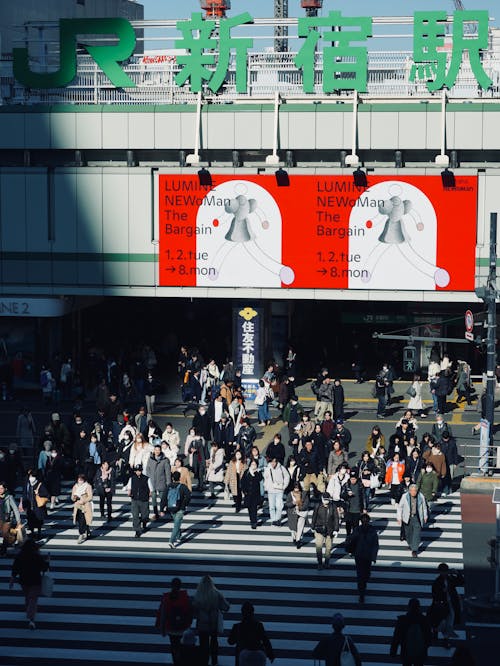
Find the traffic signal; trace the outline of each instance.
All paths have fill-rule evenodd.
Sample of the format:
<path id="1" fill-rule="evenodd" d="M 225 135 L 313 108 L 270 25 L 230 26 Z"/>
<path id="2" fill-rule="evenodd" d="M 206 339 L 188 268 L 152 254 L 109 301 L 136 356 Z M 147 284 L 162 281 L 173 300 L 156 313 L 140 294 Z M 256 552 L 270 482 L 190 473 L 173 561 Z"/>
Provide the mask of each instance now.
<path id="1" fill-rule="evenodd" d="M 403 348 L 403 371 L 409 373 L 415 373 L 417 366 L 417 358 L 416 353 L 417 351 L 415 346 L 408 345 Z"/>

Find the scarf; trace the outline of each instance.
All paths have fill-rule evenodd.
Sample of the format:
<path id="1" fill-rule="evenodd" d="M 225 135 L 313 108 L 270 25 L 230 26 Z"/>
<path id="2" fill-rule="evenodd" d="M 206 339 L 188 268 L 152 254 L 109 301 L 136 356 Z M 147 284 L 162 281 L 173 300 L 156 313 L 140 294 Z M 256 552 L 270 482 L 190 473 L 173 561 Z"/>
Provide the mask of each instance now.
<path id="1" fill-rule="evenodd" d="M 88 486 L 87 482 L 82 482 L 84 483 L 79 483 L 75 484 L 75 486 L 73 490 L 73 495 L 77 497 L 79 499 L 81 499 L 84 494 L 88 493 Z"/>

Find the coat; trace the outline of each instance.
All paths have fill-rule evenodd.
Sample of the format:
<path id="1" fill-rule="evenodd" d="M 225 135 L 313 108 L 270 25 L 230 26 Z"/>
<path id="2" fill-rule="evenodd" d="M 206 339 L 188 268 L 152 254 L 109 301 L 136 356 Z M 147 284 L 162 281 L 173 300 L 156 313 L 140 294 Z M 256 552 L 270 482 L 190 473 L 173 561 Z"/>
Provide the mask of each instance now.
<path id="1" fill-rule="evenodd" d="M 454 613 L 454 625 L 460 624 L 461 616 L 461 609 L 460 600 L 457 592 L 456 587 L 463 584 L 463 576 L 457 572 L 450 571 L 447 577 L 447 582 L 439 575 L 432 584 L 432 603 L 428 613 L 428 616 L 432 626 L 436 627 L 448 615 L 449 611 L 447 596 L 449 596 Z"/>
<path id="2" fill-rule="evenodd" d="M 331 451 L 328 457 L 327 470 L 328 476 L 331 476 L 336 473 L 341 464 L 348 461 L 348 454 L 341 449 L 337 452 L 334 450 Z"/>
<path id="3" fill-rule="evenodd" d="M 447 472 L 446 459 L 443 453 L 441 452 L 438 454 L 433 453 L 432 450 L 427 450 L 423 455 L 424 460 L 427 462 L 432 463 L 437 474 L 439 478 L 444 478 Z"/>
<path id="4" fill-rule="evenodd" d="M 296 532 L 297 530 L 298 516 L 297 507 L 294 502 L 292 493 L 291 492 L 287 494 L 285 505 L 287 513 L 287 518 L 288 526 L 291 532 Z M 306 516 L 309 509 L 310 502 L 309 493 L 305 491 L 302 491 L 302 497 L 301 495 L 302 504 L 301 513 Z"/>
<path id="5" fill-rule="evenodd" d="M 274 469 L 271 464 L 265 468 L 263 478 L 264 476 L 264 487 L 266 492 L 279 492 L 283 494 L 289 485 L 290 480 L 290 476 L 287 469 L 282 465 L 278 463 Z"/>
<path id="6" fill-rule="evenodd" d="M 393 461 L 389 461 L 386 468 L 385 481 L 386 484 L 392 484 L 393 474 L 393 466 L 396 465 L 397 467 L 397 475 L 400 484 L 403 479 L 403 475 L 405 471 L 405 465 L 403 462 L 395 463 Z"/>
<path id="7" fill-rule="evenodd" d="M 417 485 L 418 489 L 428 502 L 432 500 L 436 495 L 438 490 L 439 484 L 439 478 L 434 470 L 431 472 L 422 472 L 418 480 Z"/>
<path id="8" fill-rule="evenodd" d="M 73 523 L 77 523 L 77 513 L 78 509 L 82 510 L 85 517 L 85 521 L 87 526 L 91 526 L 92 522 L 93 513 L 92 496 L 93 498 L 92 490 L 92 486 L 87 482 L 86 484 L 87 488 L 85 492 L 81 497 L 81 499 L 74 501 L 73 510 Z M 72 489 L 71 495 L 73 499 L 76 490 L 77 484 L 75 484 Z"/>
<path id="9" fill-rule="evenodd" d="M 313 512 L 312 519 L 312 529 L 317 532 L 326 536 L 332 537 L 334 533 L 339 531 L 339 517 L 337 509 L 331 501 L 325 508 L 322 503 L 317 504 Z M 324 508 L 327 513 L 324 513 Z"/>
<path id="10" fill-rule="evenodd" d="M 259 504 L 262 500 L 261 489 L 262 473 L 257 470 L 253 476 L 248 468 L 243 475 L 241 483 L 242 492 L 245 496 L 245 503 L 247 506 L 254 503 Z"/>
<path id="11" fill-rule="evenodd" d="M 148 476 L 151 481 L 154 490 L 163 493 L 171 482 L 171 472 L 170 463 L 167 457 L 162 452 L 158 458 L 155 458 L 154 454 L 151 455 L 148 461 L 145 471 L 146 476 Z"/>
<path id="12" fill-rule="evenodd" d="M 207 478 L 208 482 L 223 483 L 224 479 L 224 464 L 225 454 L 223 448 L 219 448 L 211 451 L 210 456 L 207 462 Z"/>
<path id="13" fill-rule="evenodd" d="M 219 632 L 219 613 L 227 611 L 230 607 L 230 605 L 221 593 L 217 591 L 217 598 L 214 604 L 208 605 L 200 605 L 195 596 L 193 600 L 193 609 L 196 620 L 196 629 L 198 633 L 207 633 L 211 635 L 217 635 Z"/>
<path id="14" fill-rule="evenodd" d="M 431 643 L 432 635 L 430 624 L 426 616 L 419 612 L 414 614 L 410 612 L 404 615 L 398 616 L 391 644 L 390 653 L 392 657 L 396 657 L 399 645 L 401 645 L 401 659 L 403 663 L 412 663 L 416 657 L 421 657 L 422 664 L 426 660 L 428 649 Z M 421 636 L 423 640 L 416 646 L 410 644 L 408 640 L 410 633 L 410 628 L 416 625 L 420 627 Z M 415 654 L 415 648 L 419 651 Z"/>
<path id="15" fill-rule="evenodd" d="M 411 497 L 409 491 L 403 494 L 397 508 L 397 518 L 405 524 L 410 523 L 411 511 Z M 427 503 L 422 493 L 417 493 L 416 497 L 417 503 L 417 513 L 421 527 L 427 522 L 428 514 Z"/>
<path id="16" fill-rule="evenodd" d="M 407 409 L 410 409 L 416 411 L 420 411 L 424 408 L 422 400 L 422 382 L 416 380 L 410 385 L 415 391 L 415 396 L 410 397 L 407 405 Z"/>
<path id="17" fill-rule="evenodd" d="M 239 476 L 241 485 L 241 480 L 243 475 L 247 468 L 246 463 L 242 463 L 240 467 L 240 471 L 237 473 L 235 461 L 230 461 L 227 467 L 224 482 L 229 488 L 231 495 L 236 496 L 238 493 L 238 484 L 237 480 Z"/>

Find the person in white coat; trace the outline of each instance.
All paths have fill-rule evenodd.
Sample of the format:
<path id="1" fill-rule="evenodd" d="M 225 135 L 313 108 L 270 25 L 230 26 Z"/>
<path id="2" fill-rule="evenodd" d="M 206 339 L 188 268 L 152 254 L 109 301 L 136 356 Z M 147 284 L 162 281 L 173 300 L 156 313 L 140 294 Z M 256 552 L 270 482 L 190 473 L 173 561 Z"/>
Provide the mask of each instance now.
<path id="1" fill-rule="evenodd" d="M 290 476 L 287 470 L 276 458 L 272 458 L 269 462 L 268 466 L 264 469 L 264 488 L 268 495 L 269 511 L 271 524 L 275 526 L 280 526 L 282 513 L 284 504 L 284 493 L 290 482 Z"/>
<path id="2" fill-rule="evenodd" d="M 225 456 L 224 449 L 220 447 L 216 442 L 212 442 L 211 447 L 210 456 L 207 462 L 207 480 L 209 484 L 210 496 L 212 499 L 216 499 L 215 486 L 219 484 L 223 485 L 224 481 L 224 462 Z"/>
<path id="3" fill-rule="evenodd" d="M 407 391 L 410 396 L 407 407 L 407 409 L 412 411 L 413 414 L 419 414 L 421 418 L 426 418 L 425 410 L 422 399 L 422 389 L 423 383 L 421 380 L 420 375 L 416 374 L 413 377 L 413 381 Z"/>

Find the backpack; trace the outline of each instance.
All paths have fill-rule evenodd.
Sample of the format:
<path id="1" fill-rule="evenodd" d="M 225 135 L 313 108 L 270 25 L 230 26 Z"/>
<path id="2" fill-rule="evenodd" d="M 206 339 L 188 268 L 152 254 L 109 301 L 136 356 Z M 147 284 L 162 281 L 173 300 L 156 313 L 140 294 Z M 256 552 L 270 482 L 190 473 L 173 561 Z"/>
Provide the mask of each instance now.
<path id="1" fill-rule="evenodd" d="M 405 656 L 407 660 L 414 661 L 423 661 L 426 655 L 423 632 L 421 626 L 418 622 L 414 622 L 409 627 L 406 636 L 406 643 Z"/>
<path id="2" fill-rule="evenodd" d="M 175 513 L 179 510 L 181 497 L 181 492 L 180 483 L 175 484 L 177 485 L 173 485 L 168 488 L 167 497 L 167 507 L 170 513 Z"/>
<path id="3" fill-rule="evenodd" d="M 190 627 L 192 620 L 192 614 L 191 609 L 187 595 L 182 595 L 173 601 L 169 596 L 166 602 L 166 626 L 169 632 L 180 632 L 185 630 Z"/>

